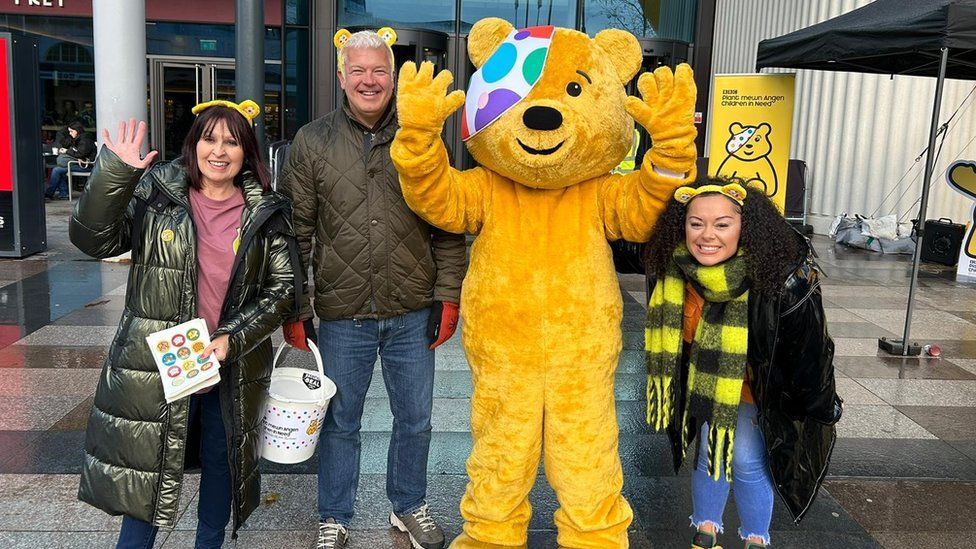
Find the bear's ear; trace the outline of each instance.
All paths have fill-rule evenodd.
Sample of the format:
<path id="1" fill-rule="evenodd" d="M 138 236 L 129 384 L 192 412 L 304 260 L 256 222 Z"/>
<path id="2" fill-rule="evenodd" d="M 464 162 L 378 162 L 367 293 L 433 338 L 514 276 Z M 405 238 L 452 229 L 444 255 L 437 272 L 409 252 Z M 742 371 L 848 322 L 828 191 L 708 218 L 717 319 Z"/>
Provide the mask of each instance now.
<path id="1" fill-rule="evenodd" d="M 744 126 L 738 122 L 734 122 L 730 125 L 729 130 L 730 134 L 735 135 L 739 134 L 744 130 Z"/>
<path id="2" fill-rule="evenodd" d="M 764 133 L 764 135 L 768 136 L 771 132 L 771 128 L 770 124 L 764 122 L 759 125 L 757 129 L 757 133 Z"/>
<path id="3" fill-rule="evenodd" d="M 469 59 L 476 68 L 480 68 L 497 48 L 504 41 L 514 28 L 508 21 L 499 18 L 489 17 L 475 23 L 468 36 L 467 48 Z"/>
<path id="4" fill-rule="evenodd" d="M 631 33 L 616 29 L 606 29 L 598 33 L 594 39 L 597 45 L 606 53 L 614 67 L 621 83 L 625 84 L 630 81 L 639 70 L 642 62 L 642 54 L 639 42 Z"/>

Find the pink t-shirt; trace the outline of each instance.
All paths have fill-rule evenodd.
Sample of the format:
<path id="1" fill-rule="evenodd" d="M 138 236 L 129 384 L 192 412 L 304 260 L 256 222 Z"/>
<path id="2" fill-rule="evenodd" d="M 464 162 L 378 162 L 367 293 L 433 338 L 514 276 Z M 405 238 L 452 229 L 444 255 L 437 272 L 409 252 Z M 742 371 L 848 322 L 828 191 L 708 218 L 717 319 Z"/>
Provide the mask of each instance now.
<path id="1" fill-rule="evenodd" d="M 217 328 L 222 305 L 230 282 L 230 277 L 240 236 L 239 232 L 244 204 L 243 194 L 238 190 L 225 200 L 215 200 L 207 197 L 191 186 L 189 194 L 191 209 L 197 235 L 197 303 L 198 315 L 206 321 L 208 329 L 211 333 Z"/>

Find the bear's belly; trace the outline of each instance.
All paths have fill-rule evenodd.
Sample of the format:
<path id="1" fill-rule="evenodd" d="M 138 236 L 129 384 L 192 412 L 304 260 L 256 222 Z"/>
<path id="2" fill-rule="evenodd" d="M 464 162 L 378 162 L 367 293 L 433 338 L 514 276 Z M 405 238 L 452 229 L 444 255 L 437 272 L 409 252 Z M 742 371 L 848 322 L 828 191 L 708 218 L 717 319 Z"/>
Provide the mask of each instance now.
<path id="1" fill-rule="evenodd" d="M 465 348 L 475 347 L 493 360 L 545 358 L 551 359 L 558 355 L 569 359 L 585 356 L 597 361 L 616 360 L 621 338 L 622 300 L 610 250 L 600 228 L 599 234 L 562 235 L 554 240 L 551 234 L 522 238 L 520 242 L 481 233 L 472 249 L 471 265 L 463 283 L 461 311 Z"/>

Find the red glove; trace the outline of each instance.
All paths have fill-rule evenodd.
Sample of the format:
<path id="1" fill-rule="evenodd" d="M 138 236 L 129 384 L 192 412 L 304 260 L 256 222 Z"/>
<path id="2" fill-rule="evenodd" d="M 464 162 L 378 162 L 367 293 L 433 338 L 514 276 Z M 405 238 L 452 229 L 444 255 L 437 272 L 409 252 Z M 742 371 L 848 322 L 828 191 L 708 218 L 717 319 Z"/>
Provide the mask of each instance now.
<path id="1" fill-rule="evenodd" d="M 317 341 L 313 323 L 311 319 L 303 321 L 296 321 L 284 324 L 282 328 L 285 342 L 293 347 L 304 351 L 311 352 L 311 349 L 307 343 L 307 339 L 311 339 L 314 343 Z"/>
<path id="2" fill-rule="evenodd" d="M 427 332 L 427 336 L 431 343 L 429 349 L 433 350 L 448 340 L 454 333 L 457 327 L 459 315 L 459 306 L 457 303 L 434 301 L 431 307 L 431 314 L 428 321 Z"/>

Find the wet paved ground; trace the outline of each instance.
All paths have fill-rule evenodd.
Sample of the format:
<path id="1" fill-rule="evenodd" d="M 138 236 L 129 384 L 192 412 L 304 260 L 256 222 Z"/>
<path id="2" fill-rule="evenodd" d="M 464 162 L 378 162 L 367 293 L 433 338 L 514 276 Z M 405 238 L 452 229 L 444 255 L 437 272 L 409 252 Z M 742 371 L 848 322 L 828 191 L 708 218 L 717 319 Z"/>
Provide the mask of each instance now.
<path id="1" fill-rule="evenodd" d="M 824 290 L 830 331 L 837 344 L 838 389 L 847 404 L 826 488 L 800 527 L 794 527 L 778 501 L 771 534 L 776 547 L 912 548 L 961 546 L 976 533 L 976 322 L 976 287 L 955 284 L 952 270 L 923 265 L 912 339 L 942 345 L 942 359 L 893 359 L 877 352 L 877 337 L 901 334 L 910 272 L 909 259 L 834 248 L 825 238 L 815 239 L 827 277 Z M 127 266 L 89 260 L 72 248 L 66 237 L 67 203 L 49 204 L 49 252 L 23 260 L 0 260 L 0 547 L 112 547 L 121 521 L 76 501 L 77 477 L 82 461 L 83 432 L 99 370 L 122 307 Z M 620 278 L 625 302 L 625 343 L 617 375 L 616 392 L 626 493 L 637 515 L 630 535 L 633 547 L 688 548 L 690 490 L 687 470 L 673 475 L 663 437 L 649 433 L 644 423 L 641 335 L 644 295 L 641 277 L 625 276 Z M 429 501 L 451 537 L 459 532 L 458 502 L 466 480 L 463 464 L 471 445 L 468 418 L 471 380 L 457 336 L 438 351 L 429 490 Z M 316 480 L 312 461 L 293 467 L 266 464 L 264 503 L 241 532 L 237 547 L 310 547 L 314 533 Z M 384 476 L 391 417 L 380 375 L 371 386 L 363 424 L 363 472 L 351 548 L 408 547 L 406 539 L 388 528 Z M 556 547 L 552 519 L 556 499 L 540 473 L 532 498 L 531 548 Z M 197 475 L 189 475 L 189 489 L 184 490 L 183 515 L 175 531 L 161 534 L 156 546 L 191 547 L 195 520 Z M 733 533 L 738 523 L 731 500 L 726 516 L 725 548 L 741 547 Z"/>

